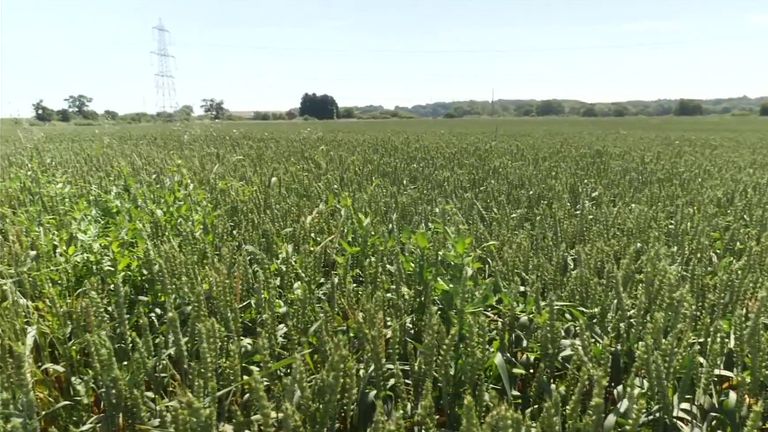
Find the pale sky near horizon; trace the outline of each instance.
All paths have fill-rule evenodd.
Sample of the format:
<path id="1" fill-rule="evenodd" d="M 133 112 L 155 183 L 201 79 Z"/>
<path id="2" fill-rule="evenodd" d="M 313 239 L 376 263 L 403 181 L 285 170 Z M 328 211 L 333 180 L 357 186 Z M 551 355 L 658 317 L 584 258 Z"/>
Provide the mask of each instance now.
<path id="1" fill-rule="evenodd" d="M 434 1 L 392 0 L 377 2 L 345 0 L 306 1 L 94 0 L 0 0 L 0 116 L 30 116 L 32 103 L 40 99 L 53 109 L 65 106 L 63 99 L 72 93 L 92 96 L 95 110 L 113 109 L 119 112 L 156 111 L 154 76 L 156 64 L 150 53 L 155 47 L 152 29 L 160 17 L 171 32 L 170 53 L 176 56 L 174 70 L 178 104 L 192 104 L 198 112 L 201 98 L 222 98 L 229 110 L 282 110 L 297 106 L 303 92 L 330 93 L 342 105 L 410 105 L 439 101 L 489 99 L 493 88 L 497 99 L 578 99 L 590 102 L 669 98 L 755 97 L 768 95 L 768 0 L 537 0 Z"/>

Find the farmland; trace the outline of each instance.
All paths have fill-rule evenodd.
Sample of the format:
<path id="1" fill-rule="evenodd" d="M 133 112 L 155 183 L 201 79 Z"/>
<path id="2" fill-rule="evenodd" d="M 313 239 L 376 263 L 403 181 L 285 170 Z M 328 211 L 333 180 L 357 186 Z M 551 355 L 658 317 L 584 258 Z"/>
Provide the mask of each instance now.
<path id="1" fill-rule="evenodd" d="M 0 148 L 0 423 L 6 430 L 309 431 L 501 431 L 764 430 L 768 410 L 768 122 L 763 118 L 712 117 L 691 119 L 493 119 L 250 123 L 246 122 L 84 127 L 24 127 L 3 123 Z"/>

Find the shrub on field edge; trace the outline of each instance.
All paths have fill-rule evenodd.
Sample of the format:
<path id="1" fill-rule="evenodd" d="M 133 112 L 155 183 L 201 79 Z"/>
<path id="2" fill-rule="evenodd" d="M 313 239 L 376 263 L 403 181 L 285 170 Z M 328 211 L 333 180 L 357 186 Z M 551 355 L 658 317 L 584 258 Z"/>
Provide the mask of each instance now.
<path id="1" fill-rule="evenodd" d="M 175 117 L 173 113 L 166 111 L 160 111 L 155 114 L 155 118 L 160 121 L 163 122 L 171 122 L 175 121 Z"/>
<path id="2" fill-rule="evenodd" d="M 194 108 L 190 105 L 184 105 L 178 109 L 174 113 L 174 117 L 179 121 L 191 121 L 194 113 Z"/>
<path id="3" fill-rule="evenodd" d="M 538 103 L 535 108 L 535 112 L 536 116 L 559 116 L 565 114 L 565 108 L 562 102 L 555 100 L 545 100 Z"/>
<path id="4" fill-rule="evenodd" d="M 75 126 L 97 126 L 101 123 L 95 121 L 89 120 L 77 120 L 71 123 Z"/>
<path id="5" fill-rule="evenodd" d="M 678 102 L 672 113 L 676 116 L 699 116 L 703 115 L 703 106 L 701 102 L 693 100 L 682 99 L 678 101 Z"/>
<path id="6" fill-rule="evenodd" d="M 69 110 L 65 109 L 60 109 L 56 111 L 56 120 L 60 121 L 61 122 L 70 122 L 72 119 L 72 115 Z"/>
<path id="7" fill-rule="evenodd" d="M 252 120 L 267 121 L 272 120 L 272 115 L 268 112 L 264 112 L 254 111 L 251 117 Z"/>
<path id="8" fill-rule="evenodd" d="M 598 117 L 598 113 L 595 107 L 593 106 L 588 106 L 581 110 L 581 117 Z"/>
<path id="9" fill-rule="evenodd" d="M 340 118 L 345 119 L 352 119 L 356 117 L 356 114 L 354 108 L 350 107 L 344 107 L 343 109 L 342 107 L 340 114 Z"/>
<path id="10" fill-rule="evenodd" d="M 738 110 L 740 111 L 735 111 L 730 114 L 733 117 L 748 117 L 753 115 L 754 113 L 750 111 Z"/>
<path id="11" fill-rule="evenodd" d="M 629 114 L 628 113 L 628 109 L 624 106 L 620 105 L 614 105 L 612 108 L 611 115 L 614 117 L 624 117 Z"/>
<path id="12" fill-rule="evenodd" d="M 81 115 L 82 119 L 87 120 L 95 121 L 99 119 L 99 113 L 94 110 L 86 110 Z"/>
<path id="13" fill-rule="evenodd" d="M 52 109 L 44 105 L 42 99 L 41 99 L 33 105 L 33 109 L 35 113 L 35 119 L 41 122 L 50 122 L 54 120 L 55 116 L 55 111 Z"/>

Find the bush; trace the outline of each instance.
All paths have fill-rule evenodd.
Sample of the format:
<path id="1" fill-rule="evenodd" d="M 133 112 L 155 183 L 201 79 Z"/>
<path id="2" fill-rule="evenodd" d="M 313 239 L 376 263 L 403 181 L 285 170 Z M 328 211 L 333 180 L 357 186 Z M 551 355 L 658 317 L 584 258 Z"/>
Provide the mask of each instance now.
<path id="1" fill-rule="evenodd" d="M 596 108 L 595 107 L 590 105 L 586 107 L 581 110 L 581 117 L 590 117 L 590 118 L 594 117 L 598 117 L 598 113 Z"/>
<path id="2" fill-rule="evenodd" d="M 356 114 L 354 108 L 350 107 L 344 107 L 343 109 L 342 107 L 340 114 L 340 118 L 345 119 L 352 119 L 356 117 Z"/>
<path id="3" fill-rule="evenodd" d="M 177 119 L 176 118 L 173 113 L 165 111 L 160 111 L 162 112 L 157 112 L 155 115 L 155 119 L 164 122 L 173 122 Z"/>
<path id="4" fill-rule="evenodd" d="M 557 116 L 565 114 L 565 108 L 562 102 L 555 100 L 546 100 L 541 102 L 535 107 L 535 112 L 537 116 Z"/>
<path id="5" fill-rule="evenodd" d="M 90 120 L 77 120 L 73 122 L 74 127 L 75 126 L 96 126 L 100 124 L 96 121 Z"/>
<path id="6" fill-rule="evenodd" d="M 515 115 L 521 117 L 527 117 L 534 116 L 535 114 L 535 106 L 534 106 L 530 104 L 523 104 L 515 107 L 513 111 L 514 111 Z"/>
<path id="7" fill-rule="evenodd" d="M 381 112 L 372 114 L 367 118 L 371 119 L 378 120 L 385 120 L 392 119 L 393 117 L 385 113 Z"/>
<path id="8" fill-rule="evenodd" d="M 103 117 L 107 120 L 112 121 L 116 120 L 119 118 L 119 114 L 117 112 L 110 110 L 105 110 L 103 113 Z"/>
<path id="9" fill-rule="evenodd" d="M 738 111 L 732 111 L 730 115 L 734 117 L 745 117 L 752 116 L 753 114 L 753 112 L 745 110 L 740 110 Z"/>
<path id="10" fill-rule="evenodd" d="M 53 110 L 47 109 L 49 110 L 43 111 L 35 115 L 35 120 L 47 123 L 53 121 L 55 118 L 55 114 Z"/>
<path id="11" fill-rule="evenodd" d="M 761 116 L 768 116 L 768 102 L 763 102 L 760 107 L 759 114 Z"/>
<path id="12" fill-rule="evenodd" d="M 674 116 L 699 116 L 703 115 L 703 106 L 700 102 L 692 100 L 681 99 L 676 106 L 673 112 Z"/>
<path id="13" fill-rule="evenodd" d="M 132 124 L 141 123 L 149 123 L 154 121 L 154 117 L 148 113 L 142 112 L 136 113 L 130 113 L 120 116 L 119 121 Z"/>
<path id="14" fill-rule="evenodd" d="M 317 118 L 307 115 L 305 115 L 300 118 L 304 121 L 314 121 L 318 120 Z"/>
<path id="15" fill-rule="evenodd" d="M 93 110 L 84 110 L 82 114 L 82 119 L 86 120 L 97 121 L 99 118 L 99 113 Z"/>
<path id="16" fill-rule="evenodd" d="M 193 117 L 194 111 L 193 107 L 190 105 L 184 105 L 180 107 L 180 108 L 173 112 L 173 117 L 178 121 L 185 121 L 183 122 L 191 121 Z"/>
<path id="17" fill-rule="evenodd" d="M 287 111 L 286 110 L 285 116 L 287 120 L 293 120 L 297 118 L 298 116 L 298 114 L 296 110 L 292 109 Z"/>
<path id="18" fill-rule="evenodd" d="M 611 113 L 613 117 L 624 117 L 626 116 L 628 111 L 626 107 L 619 105 L 613 105 Z"/>
<path id="19" fill-rule="evenodd" d="M 72 119 L 72 115 L 70 111 L 66 109 L 61 109 L 56 111 L 56 120 L 60 121 L 61 122 L 70 122 Z"/>
<path id="20" fill-rule="evenodd" d="M 42 100 L 40 100 L 36 103 L 32 105 L 35 112 L 35 119 L 41 122 L 47 123 L 53 121 L 55 117 L 55 111 L 48 107 L 44 105 Z"/>
<path id="21" fill-rule="evenodd" d="M 448 119 L 452 119 L 459 118 L 459 116 L 455 113 L 451 111 L 449 111 L 443 115 L 443 118 Z"/>
<path id="22" fill-rule="evenodd" d="M 411 119 L 415 118 L 415 116 L 408 112 L 397 110 L 393 110 L 385 109 L 380 111 L 375 115 L 388 118 Z"/>

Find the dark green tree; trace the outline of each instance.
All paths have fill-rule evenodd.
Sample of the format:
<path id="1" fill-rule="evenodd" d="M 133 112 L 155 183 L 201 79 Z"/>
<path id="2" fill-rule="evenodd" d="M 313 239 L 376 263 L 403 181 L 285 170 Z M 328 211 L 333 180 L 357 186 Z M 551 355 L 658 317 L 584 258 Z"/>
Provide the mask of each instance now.
<path id="1" fill-rule="evenodd" d="M 339 106 L 336 101 L 333 97 L 326 94 L 320 95 L 320 106 L 325 107 L 327 114 L 324 118 L 319 119 L 336 119 L 340 116 L 340 111 Z"/>
<path id="2" fill-rule="evenodd" d="M 759 114 L 761 116 L 768 116 L 768 102 L 764 102 L 760 105 Z"/>
<path id="3" fill-rule="evenodd" d="M 454 115 L 453 119 L 454 118 L 461 118 L 468 114 L 468 112 L 467 108 L 461 105 L 455 105 L 451 111 Z"/>
<path id="4" fill-rule="evenodd" d="M 521 117 L 529 117 L 535 114 L 536 110 L 535 106 L 531 104 L 523 104 L 515 106 L 514 111 L 515 115 Z"/>
<path id="5" fill-rule="evenodd" d="M 76 96 L 72 95 L 63 100 L 68 103 L 68 108 L 72 114 L 85 118 L 89 115 L 87 112 L 89 109 L 89 105 L 93 100 L 93 98 L 81 94 Z"/>
<path id="6" fill-rule="evenodd" d="M 565 108 L 562 102 L 555 100 L 545 100 L 538 103 L 536 107 L 535 112 L 537 116 L 557 116 L 565 114 Z"/>
<path id="7" fill-rule="evenodd" d="M 667 116 L 674 113 L 674 108 L 671 103 L 664 103 L 661 102 L 657 103 L 653 103 L 651 109 L 652 115 L 657 116 Z"/>
<path id="8" fill-rule="evenodd" d="M 34 115 L 36 120 L 47 123 L 53 121 L 55 117 L 55 113 L 54 110 L 48 107 L 43 104 L 43 100 L 41 99 L 33 105 Z"/>
<path id="9" fill-rule="evenodd" d="M 571 105 L 566 107 L 566 115 L 569 116 L 580 116 L 582 111 L 585 107 L 581 105 Z"/>
<path id="10" fill-rule="evenodd" d="M 333 97 L 326 94 L 321 95 L 305 93 L 302 97 L 299 109 L 299 117 L 309 116 L 322 120 L 336 119 L 340 114 L 339 106 Z"/>
<path id="11" fill-rule="evenodd" d="M 179 121 L 190 121 L 194 113 L 194 108 L 190 105 L 184 105 L 179 108 L 173 113 L 175 118 Z"/>
<path id="12" fill-rule="evenodd" d="M 81 114 L 82 118 L 86 120 L 97 121 L 99 118 L 99 114 L 95 110 L 87 109 Z"/>
<path id="13" fill-rule="evenodd" d="M 107 120 L 109 120 L 113 121 L 118 119 L 120 115 L 116 112 L 111 110 L 105 110 L 102 115 Z"/>
<path id="14" fill-rule="evenodd" d="M 592 105 L 591 105 L 584 107 L 581 111 L 580 115 L 583 117 L 598 117 L 598 113 L 596 108 Z"/>
<path id="15" fill-rule="evenodd" d="M 356 114 L 354 108 L 350 107 L 346 107 L 341 109 L 340 118 L 345 119 L 351 119 L 355 118 Z"/>
<path id="16" fill-rule="evenodd" d="M 213 120 L 219 120 L 224 118 L 227 112 L 226 108 L 224 108 L 224 101 L 211 98 L 206 99 L 202 99 L 202 103 L 200 106 L 204 113 L 209 115 Z"/>
<path id="17" fill-rule="evenodd" d="M 148 113 L 144 112 L 138 112 L 136 113 L 129 113 L 123 114 L 120 118 L 121 121 L 129 123 L 150 123 L 154 121 L 154 116 Z"/>
<path id="18" fill-rule="evenodd" d="M 613 117 L 624 117 L 627 115 L 628 111 L 626 107 L 621 105 L 614 105 L 613 104 L 611 113 Z"/>
<path id="19" fill-rule="evenodd" d="M 60 109 L 55 112 L 56 116 L 56 119 L 61 122 L 70 122 L 72 119 L 72 114 L 68 109 L 62 108 L 64 109 Z"/>
<path id="20" fill-rule="evenodd" d="M 163 122 L 173 122 L 175 121 L 175 117 L 173 113 L 166 111 L 160 111 L 155 114 L 155 119 L 156 119 Z"/>
<path id="21" fill-rule="evenodd" d="M 703 105 L 699 102 L 694 100 L 680 99 L 673 111 L 674 116 L 698 116 L 703 115 Z"/>
<path id="22" fill-rule="evenodd" d="M 458 118 L 457 114 L 453 111 L 449 111 L 443 115 L 443 118 L 448 119 L 453 119 Z"/>

